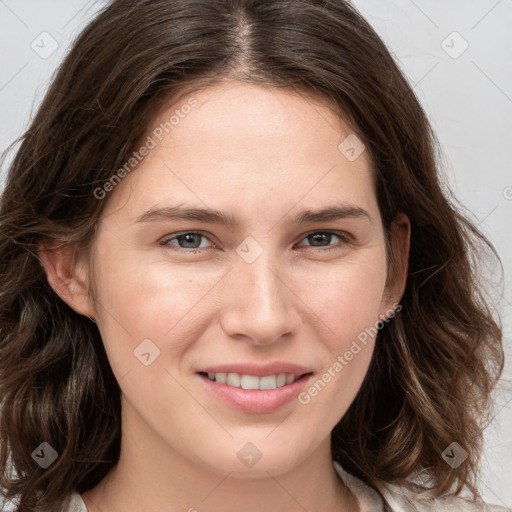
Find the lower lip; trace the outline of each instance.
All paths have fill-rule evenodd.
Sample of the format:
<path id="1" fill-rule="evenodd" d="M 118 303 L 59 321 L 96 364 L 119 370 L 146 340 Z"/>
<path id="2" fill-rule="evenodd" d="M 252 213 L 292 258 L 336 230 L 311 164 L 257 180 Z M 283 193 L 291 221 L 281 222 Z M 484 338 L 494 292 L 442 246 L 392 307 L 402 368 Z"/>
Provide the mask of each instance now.
<path id="1" fill-rule="evenodd" d="M 220 400 L 228 405 L 246 413 L 259 414 L 271 413 L 292 402 L 303 389 L 312 376 L 312 374 L 305 375 L 293 383 L 282 386 L 272 390 L 246 390 L 242 388 L 238 388 L 210 380 L 206 375 L 198 374 L 201 380 L 209 391 Z"/>

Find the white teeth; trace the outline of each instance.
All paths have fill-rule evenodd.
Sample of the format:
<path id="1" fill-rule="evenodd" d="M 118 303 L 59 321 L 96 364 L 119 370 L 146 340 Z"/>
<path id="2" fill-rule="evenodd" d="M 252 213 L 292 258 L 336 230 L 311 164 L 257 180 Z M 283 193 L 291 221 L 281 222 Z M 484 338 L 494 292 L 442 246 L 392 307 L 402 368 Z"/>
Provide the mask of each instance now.
<path id="1" fill-rule="evenodd" d="M 226 384 L 227 384 L 234 387 L 240 387 L 241 382 L 241 378 L 239 374 L 235 373 L 228 373 L 227 378 Z"/>
<path id="2" fill-rule="evenodd" d="M 216 373 L 208 372 L 208 379 L 231 386 L 249 390 L 270 390 L 290 384 L 297 380 L 300 376 L 292 374 L 281 373 L 276 375 L 272 375 L 261 377 L 246 374 L 228 373 Z"/>
<path id="3" fill-rule="evenodd" d="M 260 383 L 259 382 L 259 378 L 256 376 L 246 375 L 242 375 L 240 379 L 240 384 L 243 389 L 247 389 L 256 390 L 260 389 L 259 387 Z"/>
<path id="4" fill-rule="evenodd" d="M 212 379 L 212 380 L 216 380 L 214 381 L 225 384 L 227 381 L 227 374 L 225 373 L 218 373 L 216 374 L 212 374 L 214 375 Z"/>
<path id="5" fill-rule="evenodd" d="M 274 389 L 277 387 L 276 383 L 277 379 L 275 375 L 271 376 L 268 376 L 262 377 L 258 380 L 260 380 L 260 389 Z"/>

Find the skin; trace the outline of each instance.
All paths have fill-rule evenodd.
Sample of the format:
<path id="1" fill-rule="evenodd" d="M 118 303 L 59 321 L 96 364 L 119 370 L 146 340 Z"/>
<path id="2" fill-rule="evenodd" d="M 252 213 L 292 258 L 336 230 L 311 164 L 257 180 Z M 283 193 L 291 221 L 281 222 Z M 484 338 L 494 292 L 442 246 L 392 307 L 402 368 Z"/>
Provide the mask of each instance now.
<path id="1" fill-rule="evenodd" d="M 71 248 L 40 252 L 51 285 L 75 310 L 96 320 L 108 357 L 122 391 L 122 442 L 120 462 L 100 484 L 82 496 L 90 511 L 214 511 L 233 512 L 326 510 L 331 511 L 358 511 L 356 499 L 334 472 L 329 435 L 355 398 L 369 366 L 374 346 L 374 338 L 306 405 L 295 401 L 270 414 L 247 414 L 223 404 L 206 391 L 195 372 L 220 363 L 287 361 L 313 368 L 315 381 L 346 351 L 361 332 L 390 315 L 405 287 L 406 263 L 386 282 L 388 270 L 382 225 L 368 151 L 351 162 L 337 147 L 352 132 L 325 102 L 285 90 L 227 81 L 187 95 L 163 107 L 150 125 L 149 133 L 193 96 L 199 103 L 109 194 L 91 251 L 73 258 Z M 139 223 L 135 220 L 149 209 L 173 205 L 211 208 L 234 216 L 241 224 L 236 228 L 190 220 L 161 220 Z M 301 224 L 291 221 L 299 212 L 343 203 L 361 207 L 371 216 Z M 393 246 L 402 262 L 408 261 L 410 223 L 403 214 L 394 223 Z M 143 339 L 151 339 L 161 354 L 147 367 L 133 353 Z M 250 265 L 235 251 L 248 236 L 255 239 L 263 251 Z M 253 467 L 245 467 L 236 454 L 249 441 L 263 454 Z M 311 234 L 340 231 L 350 234 L 353 244 L 333 234 L 316 239 Z M 188 242 L 170 237 L 192 231 L 206 235 Z M 95 286 L 95 300 L 86 293 L 92 282 Z"/>

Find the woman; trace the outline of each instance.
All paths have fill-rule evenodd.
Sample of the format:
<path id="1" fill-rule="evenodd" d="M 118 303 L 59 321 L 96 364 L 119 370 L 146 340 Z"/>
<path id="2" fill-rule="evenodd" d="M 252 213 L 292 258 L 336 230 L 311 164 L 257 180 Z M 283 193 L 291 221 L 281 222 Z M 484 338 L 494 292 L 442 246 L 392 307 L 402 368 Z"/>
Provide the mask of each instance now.
<path id="1" fill-rule="evenodd" d="M 506 510 L 480 501 L 476 485 L 485 419 L 489 420 L 490 394 L 503 370 L 501 330 L 488 309 L 473 254 L 496 253 L 484 236 L 457 211 L 440 185 L 436 160 L 437 142 L 422 108 L 382 41 L 348 1 L 116 0 L 106 7 L 78 38 L 56 76 L 12 163 L 1 202 L 0 249 L 1 458 L 3 491 L 23 511 L 143 511 L 412 510 Z"/>

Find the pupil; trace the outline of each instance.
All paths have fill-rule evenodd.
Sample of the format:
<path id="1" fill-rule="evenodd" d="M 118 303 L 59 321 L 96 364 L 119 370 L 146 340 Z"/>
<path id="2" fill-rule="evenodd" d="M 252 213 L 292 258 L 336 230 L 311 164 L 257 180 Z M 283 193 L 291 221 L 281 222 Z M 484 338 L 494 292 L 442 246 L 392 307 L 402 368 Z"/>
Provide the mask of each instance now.
<path id="1" fill-rule="evenodd" d="M 198 248 L 200 244 L 200 235 L 191 233 L 189 234 L 181 235 L 180 239 L 185 239 L 185 244 L 193 243 L 193 239 L 196 238 L 196 242 L 199 241 L 199 244 L 197 244 L 193 247 L 189 247 L 187 244 L 187 248 Z"/>
<path id="2" fill-rule="evenodd" d="M 310 242 L 311 244 L 312 240 L 315 242 L 318 241 L 322 241 L 320 237 L 322 237 L 326 242 L 326 237 L 328 237 L 332 235 L 328 233 L 316 233 L 318 234 L 310 235 L 310 237 L 308 238 L 312 239 Z M 312 243 L 312 245 L 315 245 L 315 243 Z"/>

